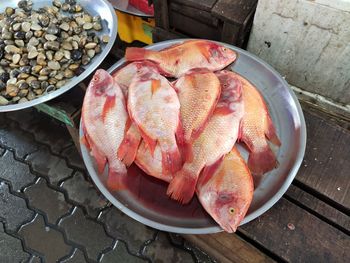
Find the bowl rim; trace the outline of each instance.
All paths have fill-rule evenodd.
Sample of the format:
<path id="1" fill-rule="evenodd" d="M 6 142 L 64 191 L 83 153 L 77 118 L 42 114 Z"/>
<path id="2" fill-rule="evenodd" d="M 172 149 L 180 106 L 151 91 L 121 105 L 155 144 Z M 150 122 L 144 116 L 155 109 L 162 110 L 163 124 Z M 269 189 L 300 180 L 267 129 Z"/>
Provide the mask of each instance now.
<path id="1" fill-rule="evenodd" d="M 277 78 L 287 89 L 295 105 L 300 123 L 300 146 L 297 152 L 295 161 L 288 175 L 283 183 L 276 193 L 259 208 L 244 218 L 241 223 L 240 226 L 249 222 L 263 214 L 269 209 L 280 199 L 290 186 L 298 171 L 302 162 L 305 153 L 306 145 L 306 126 L 304 116 L 299 102 L 296 96 L 288 84 L 277 71 L 264 61 L 256 56 L 247 51 L 229 44 L 216 41 L 208 40 L 225 46 L 237 52 L 239 60 L 239 53 L 243 53 L 247 56 L 260 63 L 274 74 Z M 195 228 L 171 226 L 153 221 L 131 210 L 116 199 L 104 185 L 101 181 L 91 162 L 85 162 L 86 159 L 90 157 L 85 145 L 80 144 L 83 159 L 89 173 L 97 187 L 110 202 L 124 213 L 136 220 L 151 227 L 164 231 L 182 234 L 210 234 L 224 231 L 219 225 L 210 227 Z M 190 40 L 197 40 L 192 38 L 180 39 L 162 41 L 145 47 L 147 49 L 151 49 L 161 47 L 165 44 L 176 44 Z M 125 64 L 126 60 L 122 58 L 109 68 L 108 71 L 111 74 L 117 69 Z M 83 135 L 82 127 L 80 121 L 80 127 L 79 136 Z"/>

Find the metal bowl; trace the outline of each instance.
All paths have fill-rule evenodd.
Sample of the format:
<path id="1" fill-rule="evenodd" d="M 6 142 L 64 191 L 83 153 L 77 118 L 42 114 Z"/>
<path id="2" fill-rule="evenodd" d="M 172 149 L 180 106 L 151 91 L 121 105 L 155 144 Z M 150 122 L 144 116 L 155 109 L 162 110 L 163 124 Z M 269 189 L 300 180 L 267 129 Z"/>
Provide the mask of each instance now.
<path id="1" fill-rule="evenodd" d="M 306 143 L 306 128 L 303 114 L 299 102 L 287 83 L 273 68 L 263 61 L 245 50 L 226 44 L 220 43 L 238 53 L 238 60 L 232 65 L 232 69 L 251 81 L 261 92 L 268 105 L 270 113 L 282 143 L 276 154 L 280 164 L 278 168 L 265 175 L 255 190 L 253 200 L 248 212 L 241 224 L 242 225 L 256 218 L 265 212 L 275 204 L 287 190 L 295 176 L 301 164 L 304 155 Z M 190 204 L 183 206 L 165 196 L 167 184 L 146 175 L 135 166 L 130 167 L 129 172 L 133 179 L 127 191 L 112 192 L 106 188 L 106 171 L 101 176 L 97 172 L 96 164 L 83 144 L 81 146 L 83 159 L 91 177 L 100 190 L 110 202 L 126 214 L 144 224 L 161 230 L 186 234 L 205 234 L 218 232 L 222 230 L 201 207 L 198 201 L 195 197 Z M 161 42 L 147 47 L 152 50 L 160 50 L 183 41 L 182 39 Z M 110 74 L 125 63 L 125 59 L 122 59 L 109 69 Z M 243 147 L 238 147 L 245 159 L 248 155 Z M 83 135 L 81 127 L 79 135 Z"/>
<path id="2" fill-rule="evenodd" d="M 114 44 L 117 34 L 117 17 L 111 4 L 106 0 L 79 0 L 78 3 L 82 5 L 91 15 L 95 16 L 100 15 L 102 19 L 103 30 L 98 33 L 98 35 L 109 35 L 110 41 L 103 48 L 101 53 L 95 56 L 89 64 L 85 67 L 85 71 L 78 76 L 74 77 L 65 85 L 57 90 L 43 95 L 33 100 L 27 102 L 2 106 L 0 106 L 0 112 L 3 112 L 19 110 L 33 106 L 50 100 L 66 92 L 81 82 L 93 72 L 102 62 L 108 54 Z M 6 1 L 0 1 L 0 11 L 3 12 L 6 7 L 16 7 L 19 0 L 8 0 Z M 37 9 L 46 6 L 51 5 L 52 0 L 34 0 L 33 9 Z"/>

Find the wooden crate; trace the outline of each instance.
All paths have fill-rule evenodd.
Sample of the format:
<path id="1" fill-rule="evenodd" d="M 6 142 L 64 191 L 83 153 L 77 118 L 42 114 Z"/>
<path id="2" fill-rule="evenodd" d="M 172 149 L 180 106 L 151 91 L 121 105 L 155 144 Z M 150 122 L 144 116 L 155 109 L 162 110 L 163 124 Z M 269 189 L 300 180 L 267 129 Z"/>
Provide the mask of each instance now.
<path id="1" fill-rule="evenodd" d="M 205 0 L 201 1 L 191 0 L 154 0 L 156 26 L 153 32 L 153 41 L 156 42 L 164 40 L 185 37 L 202 38 L 220 41 L 244 48 L 247 43 L 257 3 L 257 0 L 248 0 L 244 1 L 238 0 Z"/>

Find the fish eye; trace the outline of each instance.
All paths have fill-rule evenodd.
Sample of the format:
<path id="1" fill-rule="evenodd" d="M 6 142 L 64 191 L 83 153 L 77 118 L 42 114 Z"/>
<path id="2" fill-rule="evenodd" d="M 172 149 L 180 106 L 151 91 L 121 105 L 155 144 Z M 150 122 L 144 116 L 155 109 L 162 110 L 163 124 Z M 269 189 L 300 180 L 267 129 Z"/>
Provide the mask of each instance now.
<path id="1" fill-rule="evenodd" d="M 231 208 L 230 206 L 229 211 L 230 214 L 234 214 L 235 210 L 232 206 Z"/>
<path id="2" fill-rule="evenodd" d="M 223 51 L 227 51 L 227 47 L 226 49 L 224 46 Z"/>

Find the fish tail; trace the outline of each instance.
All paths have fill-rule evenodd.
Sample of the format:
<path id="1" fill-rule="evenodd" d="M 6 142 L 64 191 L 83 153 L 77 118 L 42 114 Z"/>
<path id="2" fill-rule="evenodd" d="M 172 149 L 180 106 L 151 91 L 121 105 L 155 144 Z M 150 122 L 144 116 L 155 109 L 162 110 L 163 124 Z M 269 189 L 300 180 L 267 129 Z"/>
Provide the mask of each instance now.
<path id="1" fill-rule="evenodd" d="M 183 204 L 190 202 L 194 194 L 196 186 L 197 177 L 189 171 L 185 170 L 187 169 L 181 169 L 172 180 L 169 185 L 167 191 L 167 195 L 171 198 L 178 201 Z"/>
<path id="2" fill-rule="evenodd" d="M 175 149 L 168 151 L 163 151 L 163 149 L 161 153 L 162 155 L 162 166 L 163 174 L 173 174 L 180 170 L 182 166 L 182 158 L 178 148 L 176 147 Z"/>
<path id="3" fill-rule="evenodd" d="M 183 147 L 183 152 L 184 158 L 186 161 L 186 162 L 190 163 L 192 162 L 194 157 L 193 152 L 193 148 L 192 143 L 185 143 Z"/>
<path id="4" fill-rule="evenodd" d="M 125 190 L 126 188 L 126 183 L 125 179 L 127 175 L 127 173 L 125 172 L 120 172 L 115 169 L 111 168 L 109 168 L 109 170 L 107 182 L 107 187 L 111 190 Z"/>
<path id="5" fill-rule="evenodd" d="M 248 160 L 248 166 L 251 171 L 253 175 L 259 176 L 262 175 L 267 172 L 272 170 L 278 166 L 278 162 L 275 155 L 267 143 L 266 144 L 261 150 L 257 151 L 254 149 L 250 154 Z"/>
<path id="6" fill-rule="evenodd" d="M 141 137 L 138 131 L 131 126 L 131 127 L 127 132 L 118 150 L 117 154 L 119 159 L 123 161 L 123 162 L 126 166 L 130 166 L 135 159 L 139 145 L 141 140 Z"/>
<path id="7" fill-rule="evenodd" d="M 126 49 L 125 57 L 127 61 L 136 61 L 143 60 L 147 59 L 147 57 L 150 53 L 154 53 L 152 51 L 141 48 L 131 47 Z"/>
<path id="8" fill-rule="evenodd" d="M 270 117 L 271 116 L 267 116 L 267 126 L 265 132 L 266 137 L 274 144 L 277 146 L 281 146 L 281 143 L 278 137 L 273 123 Z"/>

